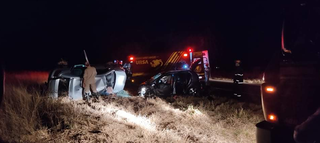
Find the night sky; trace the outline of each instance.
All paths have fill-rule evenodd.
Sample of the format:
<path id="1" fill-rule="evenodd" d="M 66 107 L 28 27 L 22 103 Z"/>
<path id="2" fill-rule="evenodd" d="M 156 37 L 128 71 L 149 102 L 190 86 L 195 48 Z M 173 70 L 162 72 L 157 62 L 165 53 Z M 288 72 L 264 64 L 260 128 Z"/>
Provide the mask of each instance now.
<path id="1" fill-rule="evenodd" d="M 81 63 L 85 61 L 82 50 L 86 50 L 91 63 L 105 63 L 114 59 L 126 59 L 129 54 L 138 55 L 167 51 L 184 50 L 189 46 L 196 50 L 209 49 L 212 66 L 228 67 L 233 66 L 234 59 L 241 59 L 246 67 L 264 66 L 276 50 L 280 50 L 282 17 L 284 2 L 274 1 L 258 1 L 254 0 L 240 1 L 221 0 L 168 2 L 164 1 L 123 1 L 119 0 L 113 1 L 83 1 L 79 0 L 73 1 L 57 1 L 39 0 L 17 1 L 12 0 L 0 3 L 1 23 L 0 36 L 1 58 L 8 70 L 51 70 L 62 57 L 72 64 Z"/>

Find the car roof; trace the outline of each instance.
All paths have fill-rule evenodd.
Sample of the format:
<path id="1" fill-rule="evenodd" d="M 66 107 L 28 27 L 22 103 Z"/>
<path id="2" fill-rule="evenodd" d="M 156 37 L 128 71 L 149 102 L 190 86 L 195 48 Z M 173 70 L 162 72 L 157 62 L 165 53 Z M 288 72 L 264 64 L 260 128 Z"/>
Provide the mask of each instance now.
<path id="1" fill-rule="evenodd" d="M 171 71 L 163 72 L 164 73 L 173 73 L 186 72 L 193 72 L 189 70 L 169 70 Z"/>

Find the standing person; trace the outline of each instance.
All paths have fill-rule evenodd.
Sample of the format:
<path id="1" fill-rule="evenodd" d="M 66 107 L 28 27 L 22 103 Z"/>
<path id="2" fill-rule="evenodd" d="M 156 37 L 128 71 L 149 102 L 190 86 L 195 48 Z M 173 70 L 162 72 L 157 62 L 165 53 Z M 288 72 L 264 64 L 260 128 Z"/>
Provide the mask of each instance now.
<path id="1" fill-rule="evenodd" d="M 61 68 L 67 68 L 68 66 L 68 62 L 62 58 L 61 59 L 58 63 L 58 67 Z"/>
<path id="2" fill-rule="evenodd" d="M 236 60 L 235 63 L 235 67 L 234 80 L 233 78 L 234 84 L 234 95 L 238 97 L 241 97 L 240 90 L 240 84 L 244 83 L 243 82 L 243 70 L 240 65 L 241 63 L 241 61 L 240 60 Z"/>
<path id="3" fill-rule="evenodd" d="M 97 74 L 96 69 L 96 68 L 91 66 L 87 61 L 85 64 L 86 68 L 87 67 L 84 72 L 83 79 L 83 85 L 84 91 L 84 95 L 87 100 L 89 99 L 90 91 L 90 87 L 92 92 L 94 94 L 91 94 L 97 97 L 98 95 L 96 88 L 95 78 Z"/>
<path id="4" fill-rule="evenodd" d="M 208 85 L 209 84 L 209 80 L 211 76 L 211 72 L 210 67 L 208 63 L 206 63 L 205 66 L 205 84 Z"/>

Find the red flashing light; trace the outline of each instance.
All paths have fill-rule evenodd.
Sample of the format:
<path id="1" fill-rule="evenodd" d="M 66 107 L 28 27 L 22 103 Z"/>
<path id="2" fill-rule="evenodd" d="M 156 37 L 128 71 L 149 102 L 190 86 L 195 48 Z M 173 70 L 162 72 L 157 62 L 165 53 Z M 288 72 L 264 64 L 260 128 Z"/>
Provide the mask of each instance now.
<path id="1" fill-rule="evenodd" d="M 186 57 L 189 55 L 186 53 L 184 53 L 183 56 Z"/>
<path id="2" fill-rule="evenodd" d="M 134 59 L 133 55 L 132 57 L 131 55 L 129 58 L 130 61 L 133 61 Z"/>
<path id="3" fill-rule="evenodd" d="M 188 48 L 189 53 L 190 52 L 193 52 L 193 49 L 192 48 Z"/>

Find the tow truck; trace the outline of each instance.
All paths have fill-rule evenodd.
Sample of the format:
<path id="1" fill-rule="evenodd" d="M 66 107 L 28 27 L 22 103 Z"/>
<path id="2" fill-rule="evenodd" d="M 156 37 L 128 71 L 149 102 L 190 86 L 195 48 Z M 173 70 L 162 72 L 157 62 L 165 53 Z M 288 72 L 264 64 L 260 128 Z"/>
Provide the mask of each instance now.
<path id="1" fill-rule="evenodd" d="M 195 51 L 191 48 L 186 49 L 188 50 L 182 51 L 176 51 L 169 53 L 161 53 L 149 55 L 132 55 L 128 56 L 128 60 L 123 66 L 126 70 L 128 77 L 133 84 L 135 82 L 140 83 L 148 79 L 154 75 L 161 72 L 165 71 L 174 70 L 187 70 L 189 69 L 195 71 L 198 75 L 200 80 L 205 80 L 205 70 L 209 71 L 210 67 L 208 50 L 199 51 Z"/>
<path id="2" fill-rule="evenodd" d="M 257 131 L 256 133 L 257 143 L 294 143 L 295 141 L 293 134 L 295 127 L 301 124 L 319 108 L 320 102 L 320 96 L 319 92 L 320 82 L 320 25 L 319 19 L 320 15 L 319 6 L 320 6 L 319 2 L 313 1 L 308 1 L 303 3 L 295 3 L 291 4 L 287 7 L 281 33 L 281 50 L 278 51 L 272 59 L 264 74 L 265 83 L 262 84 L 261 89 L 261 98 L 263 111 L 265 120 L 257 124 L 256 123 Z"/>

